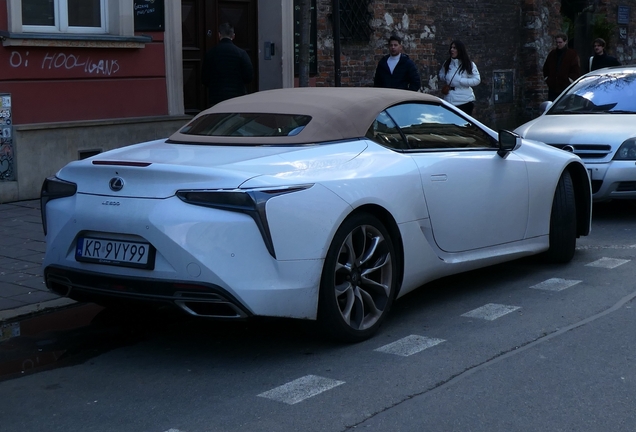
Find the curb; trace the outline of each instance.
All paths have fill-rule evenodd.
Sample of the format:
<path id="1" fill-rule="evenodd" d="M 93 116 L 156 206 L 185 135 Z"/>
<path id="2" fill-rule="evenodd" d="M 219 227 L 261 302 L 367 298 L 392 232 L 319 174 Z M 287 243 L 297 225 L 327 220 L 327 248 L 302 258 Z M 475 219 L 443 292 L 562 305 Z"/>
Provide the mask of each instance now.
<path id="1" fill-rule="evenodd" d="M 77 302 L 68 298 L 60 298 L 52 300 L 24 306 L 17 308 L 0 311 L 0 322 L 7 321 L 18 317 L 22 317 L 35 314 L 46 310 L 59 308 L 71 305 L 77 303 Z"/>

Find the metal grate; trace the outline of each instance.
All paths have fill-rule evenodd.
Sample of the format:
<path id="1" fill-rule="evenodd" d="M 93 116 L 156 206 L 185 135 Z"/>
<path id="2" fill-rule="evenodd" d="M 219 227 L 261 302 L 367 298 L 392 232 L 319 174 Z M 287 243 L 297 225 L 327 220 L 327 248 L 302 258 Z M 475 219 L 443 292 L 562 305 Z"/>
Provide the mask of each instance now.
<path id="1" fill-rule="evenodd" d="M 370 23 L 373 16 L 369 9 L 371 0 L 340 0 L 340 11 L 341 39 L 348 41 L 365 42 L 369 41 L 372 33 L 372 29 Z"/>

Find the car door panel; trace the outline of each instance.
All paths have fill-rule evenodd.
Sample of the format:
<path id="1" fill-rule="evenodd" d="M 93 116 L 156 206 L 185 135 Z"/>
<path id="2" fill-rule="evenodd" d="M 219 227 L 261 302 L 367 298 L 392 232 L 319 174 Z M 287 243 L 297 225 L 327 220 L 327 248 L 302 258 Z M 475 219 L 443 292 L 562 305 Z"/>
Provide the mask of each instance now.
<path id="1" fill-rule="evenodd" d="M 429 210 L 433 234 L 438 247 L 447 252 L 459 252 L 513 242 L 524 238 L 528 219 L 528 176 L 524 161 L 513 154 L 504 159 L 498 156 L 495 151 L 463 151 L 420 154 L 413 155 L 421 174 L 423 187 Z"/>
<path id="2" fill-rule="evenodd" d="M 504 159 L 497 154 L 497 141 L 468 117 L 463 116 L 442 105 L 418 103 L 406 103 L 387 108 L 386 112 L 405 137 L 407 150 L 418 166 L 430 215 L 433 234 L 438 247 L 445 252 L 462 252 L 522 240 L 527 229 L 529 191 L 527 171 L 524 160 L 511 153 Z"/>

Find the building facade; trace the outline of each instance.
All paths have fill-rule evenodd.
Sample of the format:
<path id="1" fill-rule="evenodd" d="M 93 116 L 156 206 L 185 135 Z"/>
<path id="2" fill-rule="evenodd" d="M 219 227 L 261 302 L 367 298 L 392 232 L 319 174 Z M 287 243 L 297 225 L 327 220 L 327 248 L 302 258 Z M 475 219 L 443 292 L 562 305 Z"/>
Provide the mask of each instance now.
<path id="1" fill-rule="evenodd" d="M 293 3 L 289 0 L 182 0 L 0 0 L 0 172 L 0 203 L 37 198 L 43 180 L 69 162 L 125 145 L 168 136 L 199 111 L 207 107 L 206 92 L 201 83 L 201 64 L 206 51 L 218 42 L 217 27 L 220 22 L 228 21 L 234 24 L 237 36 L 234 42 L 248 51 L 255 66 L 257 78 L 251 86 L 250 91 L 293 85 Z M 266 42 L 270 48 L 266 59 L 258 59 Z"/>
<path id="2" fill-rule="evenodd" d="M 257 75 L 249 91 L 294 86 L 294 67 L 298 59 L 299 5 L 293 0 L 0 0 L 0 185 L 0 202 L 38 198 L 41 182 L 69 162 L 124 145 L 167 136 L 207 105 L 206 92 L 201 83 L 201 64 L 206 51 L 218 43 L 217 25 L 225 20 L 235 25 L 235 43 L 249 53 Z M 541 71 L 544 59 L 554 46 L 553 35 L 566 29 L 581 58 L 583 71 L 592 52 L 592 38 L 600 36 L 609 42 L 609 52 L 627 65 L 635 61 L 633 18 L 636 0 L 444 0 L 313 0 L 310 86 L 334 86 L 339 79 L 342 86 L 371 86 L 377 62 L 386 52 L 387 38 L 394 33 L 402 37 L 405 52 L 416 62 L 423 82 L 422 91 L 439 94 L 438 73 L 453 39 L 462 39 L 481 73 L 482 83 L 474 89 L 477 97 L 475 117 L 493 128 L 512 128 L 538 115 L 538 107 L 547 95 Z M 339 45 L 334 38 L 334 4 L 339 4 Z M 335 51 L 340 51 L 340 69 L 334 60 Z"/>
<path id="3" fill-rule="evenodd" d="M 417 1 L 339 0 L 341 31 L 341 81 L 343 86 L 371 86 L 377 61 L 387 52 L 387 39 L 392 34 L 398 34 L 403 40 L 403 51 L 413 59 L 418 67 L 422 80 L 423 91 L 439 95 L 438 73 L 447 56 L 451 40 L 459 39 L 466 45 L 469 55 L 480 71 L 481 84 L 474 88 L 477 100 L 474 116 L 493 128 L 513 128 L 537 116 L 540 103 L 547 97 L 547 88 L 543 81 L 542 66 L 549 52 L 555 47 L 553 34 L 564 31 L 570 36 L 571 45 L 579 53 L 583 73 L 587 71 L 587 60 L 592 54 L 592 39 L 600 36 L 607 40 L 610 54 L 615 56 L 624 64 L 633 64 L 636 59 L 634 16 L 636 12 L 636 0 L 491 0 Z M 333 0 L 316 0 L 318 15 L 316 48 L 318 69 L 316 86 L 333 86 L 335 81 L 333 23 Z"/>

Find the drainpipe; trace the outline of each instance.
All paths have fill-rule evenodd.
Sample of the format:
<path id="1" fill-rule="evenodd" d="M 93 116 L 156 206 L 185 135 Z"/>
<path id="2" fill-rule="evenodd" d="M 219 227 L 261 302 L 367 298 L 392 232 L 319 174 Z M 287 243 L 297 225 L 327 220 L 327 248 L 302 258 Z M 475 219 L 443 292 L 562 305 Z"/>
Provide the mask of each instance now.
<path id="1" fill-rule="evenodd" d="M 335 87 L 341 87 L 341 61 L 340 56 L 341 56 L 340 33 L 340 0 L 333 0 L 333 11 L 332 15 L 333 19 L 333 29 L 334 51 L 334 63 Z"/>

